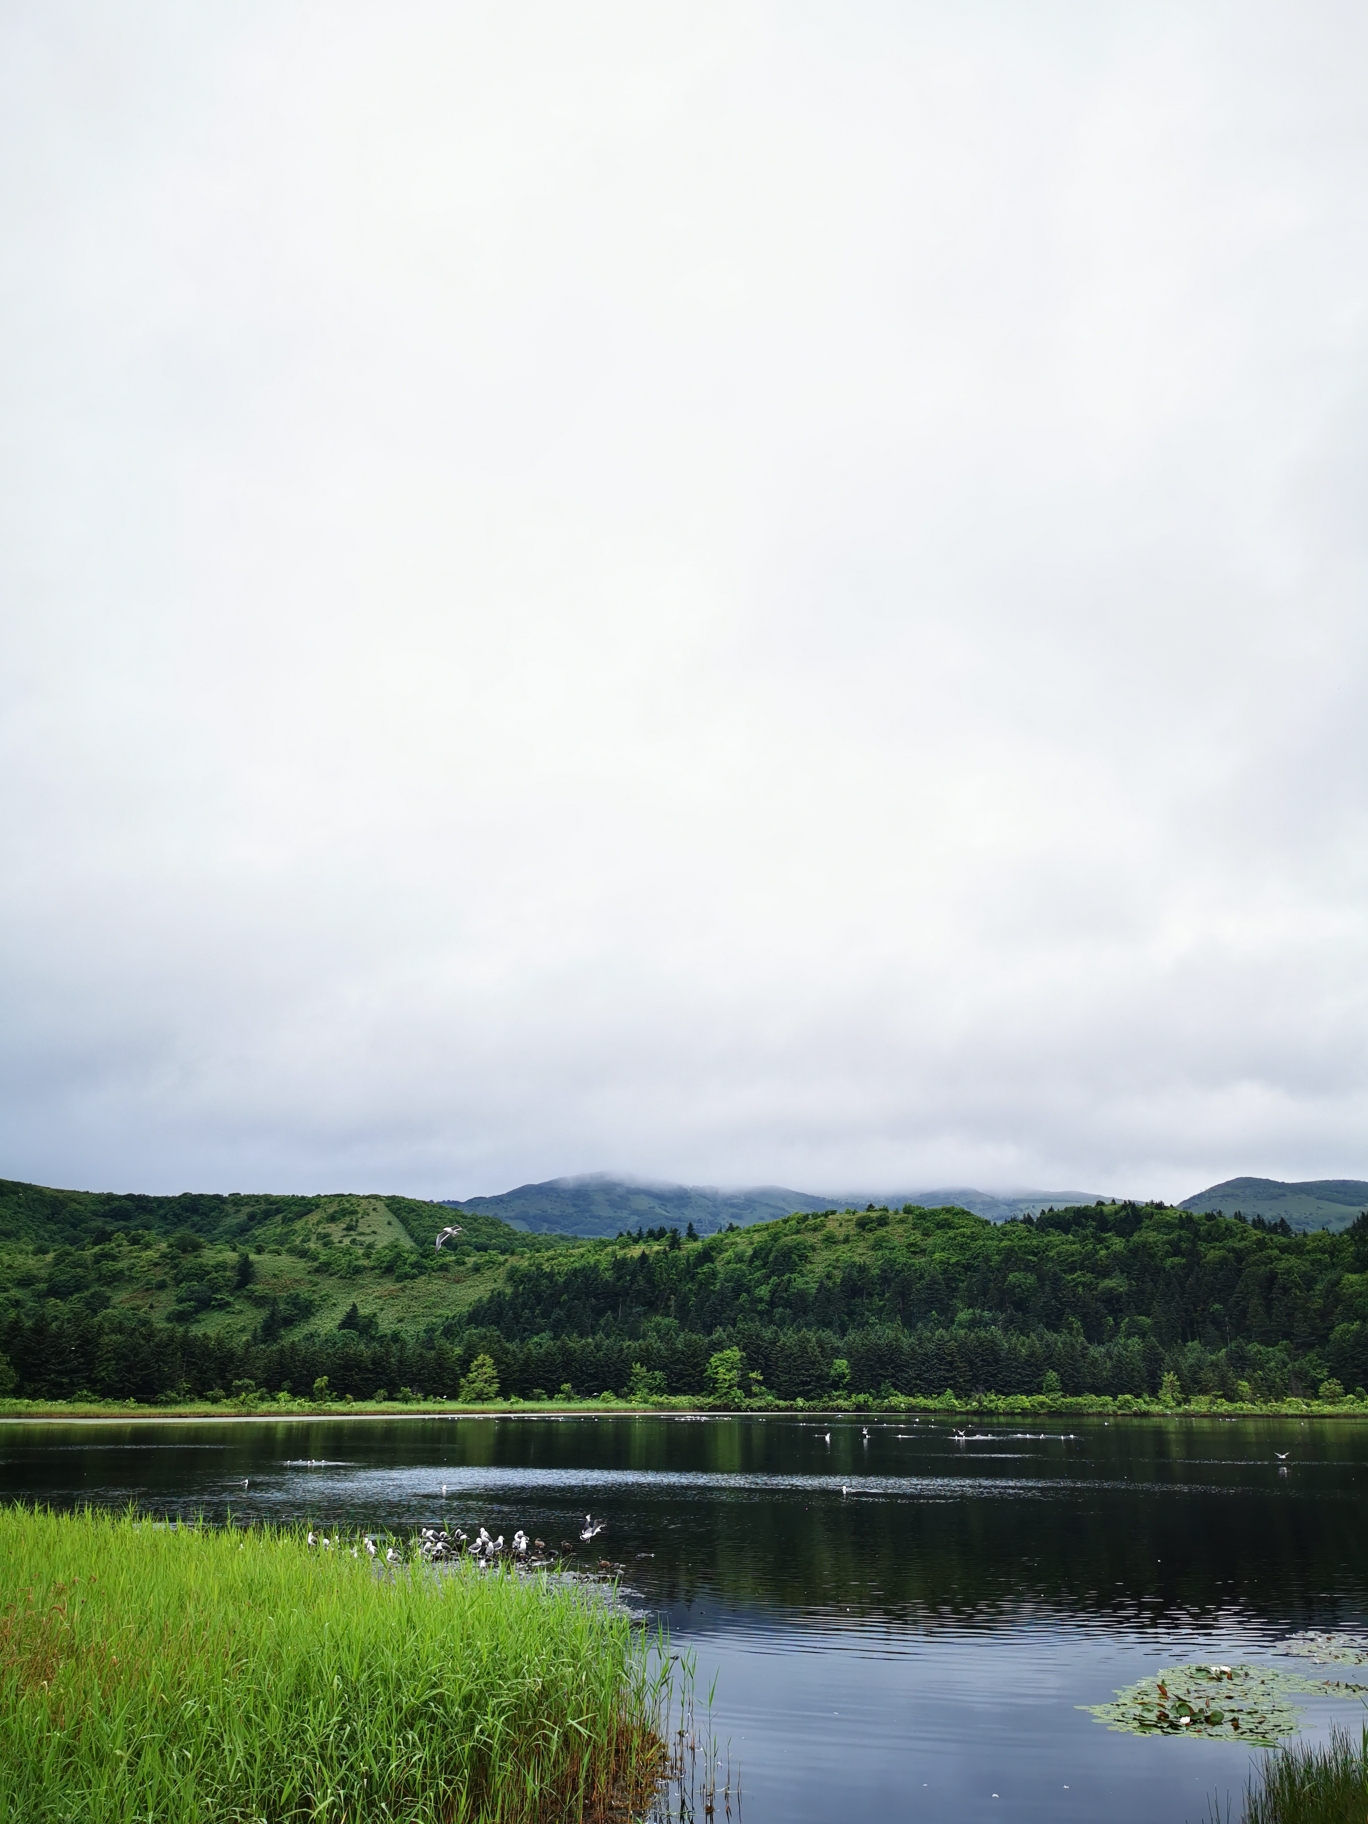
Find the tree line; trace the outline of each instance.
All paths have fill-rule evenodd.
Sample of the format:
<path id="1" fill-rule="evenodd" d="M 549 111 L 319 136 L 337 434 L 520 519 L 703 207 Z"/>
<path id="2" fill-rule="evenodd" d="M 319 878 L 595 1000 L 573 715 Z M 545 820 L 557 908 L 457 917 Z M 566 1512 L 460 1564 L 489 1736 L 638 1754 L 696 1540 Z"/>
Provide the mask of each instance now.
<path id="1" fill-rule="evenodd" d="M 204 1333 L 123 1313 L 58 1309 L 29 1316 L 13 1314 L 0 1331 L 0 1350 L 12 1366 L 15 1394 L 36 1399 L 168 1400 L 240 1393 L 244 1387 L 307 1398 L 321 1379 L 337 1397 L 458 1397 L 477 1357 L 489 1357 L 497 1380 L 487 1392 L 523 1398 L 664 1393 L 701 1397 L 721 1393 L 817 1402 L 837 1396 L 1029 1394 L 1052 1390 L 1068 1395 L 1156 1395 L 1170 1374 L 1183 1394 L 1267 1399 L 1313 1393 L 1329 1377 L 1351 1391 L 1368 1383 L 1368 1324 L 1345 1327 L 1323 1350 L 1304 1353 L 1238 1340 L 1218 1351 L 1192 1341 L 1164 1349 L 1153 1336 L 1092 1343 L 1076 1331 L 1016 1333 L 987 1328 L 874 1326 L 847 1332 L 748 1323 L 703 1334 L 660 1322 L 637 1338 L 610 1335 L 510 1338 L 488 1328 L 445 1327 L 448 1333 L 304 1333 L 268 1340 Z M 734 1350 L 735 1369 L 721 1385 L 709 1365 Z"/>

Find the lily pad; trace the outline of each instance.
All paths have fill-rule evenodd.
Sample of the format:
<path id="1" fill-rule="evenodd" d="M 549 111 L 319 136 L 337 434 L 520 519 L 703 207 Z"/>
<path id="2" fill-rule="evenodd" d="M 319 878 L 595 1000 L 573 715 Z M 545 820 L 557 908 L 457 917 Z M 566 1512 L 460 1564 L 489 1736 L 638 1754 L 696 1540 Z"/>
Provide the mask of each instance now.
<path id="1" fill-rule="evenodd" d="M 1281 1651 L 1323 1663 L 1350 1666 L 1368 1666 L 1368 1634 L 1346 1630 L 1331 1632 L 1304 1630 L 1292 1636 L 1280 1645 Z"/>
<path id="2" fill-rule="evenodd" d="M 1298 1708 L 1292 1700 L 1297 1695 L 1357 1696 L 1357 1688 L 1247 1664 L 1196 1664 L 1168 1668 L 1116 1693 L 1114 1703 L 1081 1707 L 1111 1729 L 1134 1734 L 1155 1734 L 1244 1741 L 1257 1746 L 1272 1746 L 1298 1729 Z"/>

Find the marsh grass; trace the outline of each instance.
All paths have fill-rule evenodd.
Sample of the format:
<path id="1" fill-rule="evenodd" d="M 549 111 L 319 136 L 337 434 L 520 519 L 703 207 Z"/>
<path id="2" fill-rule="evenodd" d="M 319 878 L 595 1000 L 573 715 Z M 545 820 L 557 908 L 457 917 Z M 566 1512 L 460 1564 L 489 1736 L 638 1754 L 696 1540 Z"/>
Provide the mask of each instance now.
<path id="1" fill-rule="evenodd" d="M 1266 1757 L 1258 1783 L 1250 1790 L 1243 1824 L 1361 1824 L 1368 1815 L 1368 1727 L 1363 1728 L 1358 1744 L 1340 1728 L 1333 1729 L 1328 1744 L 1288 1747 Z"/>
<path id="2" fill-rule="evenodd" d="M 300 1531 L 164 1527 L 136 1517 L 12 1508 L 0 1510 L 0 1816 L 9 1824 L 247 1823 L 364 1824 L 368 1819 L 439 1824 L 502 1824 L 636 1816 L 648 1806 L 670 1759 L 658 1726 L 667 1694 L 669 1658 L 602 1595 L 537 1578 L 408 1564 L 387 1574 L 341 1541 L 332 1551 L 309 1551 Z"/>

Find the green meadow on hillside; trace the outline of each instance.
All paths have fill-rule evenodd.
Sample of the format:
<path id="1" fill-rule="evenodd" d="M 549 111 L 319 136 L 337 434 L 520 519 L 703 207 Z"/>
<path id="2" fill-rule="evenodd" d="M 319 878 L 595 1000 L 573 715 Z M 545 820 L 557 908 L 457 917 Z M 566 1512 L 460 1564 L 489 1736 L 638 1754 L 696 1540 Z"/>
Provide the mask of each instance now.
<path id="1" fill-rule="evenodd" d="M 0 1185 L 0 1342 L 11 1392 L 23 1398 L 375 1397 L 680 1397 L 723 1403 L 997 1394 L 1121 1398 L 1332 1399 L 1368 1384 L 1368 1216 L 1338 1235 L 1156 1205 L 1098 1203 L 995 1224 L 956 1208 L 807 1212 L 698 1239 L 661 1226 L 588 1242 L 524 1233 L 479 1213 L 462 1213 L 463 1235 L 437 1253 L 432 1239 L 453 1213 L 442 1205 L 378 1196 L 123 1198 Z"/>
<path id="2" fill-rule="evenodd" d="M 194 1328 L 203 1335 L 253 1333 L 269 1342 L 303 1326 L 315 1331 L 333 1331 L 356 1302 L 363 1335 L 382 1327 L 411 1328 L 461 1312 L 498 1282 L 507 1257 L 556 1245 L 545 1238 L 522 1234 L 496 1219 L 473 1215 L 461 1218 L 462 1234 L 436 1252 L 433 1239 L 453 1214 L 442 1206 L 409 1199 L 340 1195 L 308 1197 L 181 1196 L 164 1198 L 46 1191 L 40 1187 L 0 1183 L 0 1296 L 12 1311 L 61 1306 L 94 1314 L 111 1311 Z"/>

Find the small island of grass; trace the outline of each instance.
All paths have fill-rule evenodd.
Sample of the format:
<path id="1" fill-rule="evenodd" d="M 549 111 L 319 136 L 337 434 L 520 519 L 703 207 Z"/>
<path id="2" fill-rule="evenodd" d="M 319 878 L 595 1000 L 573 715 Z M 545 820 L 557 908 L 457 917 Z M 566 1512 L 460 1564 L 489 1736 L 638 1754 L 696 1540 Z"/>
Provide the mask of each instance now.
<path id="1" fill-rule="evenodd" d="M 100 1824 L 153 1818 L 164 1824 L 259 1820 L 357 1824 L 373 1819 L 462 1824 L 622 1815 L 650 1799 L 666 1764 L 658 1727 L 661 1683 L 651 1675 L 646 1640 L 625 1614 L 570 1583 L 415 1562 L 379 1568 L 347 1541 L 313 1552 L 297 1530 L 162 1526 L 141 1517 L 0 1508 L 0 1814 L 12 1824 L 72 1817 Z"/>

